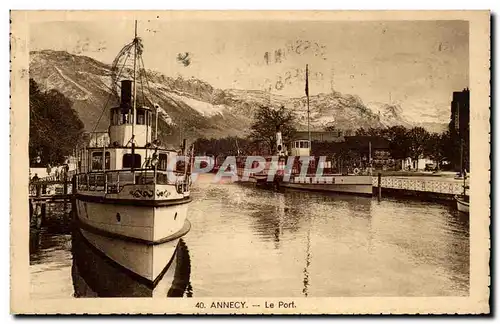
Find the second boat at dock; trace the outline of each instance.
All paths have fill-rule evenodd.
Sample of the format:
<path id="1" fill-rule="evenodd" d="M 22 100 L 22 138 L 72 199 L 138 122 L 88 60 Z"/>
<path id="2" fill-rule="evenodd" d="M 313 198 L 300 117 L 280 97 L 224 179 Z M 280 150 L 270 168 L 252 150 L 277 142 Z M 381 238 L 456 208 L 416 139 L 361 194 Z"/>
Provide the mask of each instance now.
<path id="1" fill-rule="evenodd" d="M 333 192 L 368 196 L 372 196 L 373 190 L 373 182 L 371 170 L 367 169 L 361 170 L 355 167 L 351 173 L 334 173 L 326 171 L 324 165 L 318 165 L 322 162 L 310 155 L 310 150 L 311 146 L 309 140 L 298 140 L 291 143 L 291 155 L 285 155 L 283 150 L 279 150 L 276 156 L 267 157 L 265 166 L 262 171 L 249 175 L 248 181 L 262 187 L 284 188 L 300 190 Z M 243 178 L 246 163 L 245 159 L 241 159 L 238 164 L 238 177 Z M 284 148 L 281 138 L 281 134 L 279 131 L 276 136 L 278 148 Z M 308 166 L 302 166 L 300 161 L 307 157 L 310 162 Z M 292 167 L 288 170 L 286 166 L 287 164 Z M 294 159 L 291 163 L 289 159 Z M 317 171 L 321 168 L 321 172 Z"/>
<path id="2" fill-rule="evenodd" d="M 307 98 L 307 120 L 309 139 L 299 139 L 290 143 L 290 150 L 287 150 L 282 139 L 282 135 L 279 130 L 276 134 L 276 145 L 277 151 L 275 157 L 268 157 L 263 171 L 250 176 L 250 180 L 260 185 L 303 190 L 335 192 L 371 196 L 373 191 L 373 183 L 372 179 L 371 168 L 362 169 L 354 167 L 350 173 L 323 173 L 326 162 L 311 156 L 311 139 L 309 123 L 310 116 L 309 102 L 308 65 L 306 65 L 305 86 L 305 91 Z M 286 170 L 285 165 L 290 165 L 289 161 L 290 157 L 294 159 L 291 170 Z M 246 163 L 240 164 L 238 168 L 239 175 L 242 173 L 241 166 L 245 167 Z M 301 164 L 305 161 L 309 164 L 304 166 Z M 269 178 L 270 170 L 274 174 Z M 277 163 L 279 165 L 273 165 L 273 160 Z M 318 172 L 320 168 L 322 172 Z"/>

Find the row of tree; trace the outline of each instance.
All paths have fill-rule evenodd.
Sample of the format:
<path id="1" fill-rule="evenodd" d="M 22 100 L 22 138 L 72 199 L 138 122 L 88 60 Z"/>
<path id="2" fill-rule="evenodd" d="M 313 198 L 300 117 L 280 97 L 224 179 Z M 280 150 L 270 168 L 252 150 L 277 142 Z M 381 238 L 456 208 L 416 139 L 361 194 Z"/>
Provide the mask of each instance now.
<path id="1" fill-rule="evenodd" d="M 285 143 L 289 142 L 293 137 L 296 131 L 295 126 L 295 117 L 292 112 L 283 107 L 279 108 L 259 107 L 256 112 L 249 136 L 245 138 L 229 137 L 218 139 L 212 139 L 200 138 L 194 144 L 198 152 L 203 151 L 204 154 L 216 155 L 246 155 L 259 153 L 264 154 L 272 154 L 276 148 L 276 141 L 275 137 L 277 130 L 281 131 Z M 457 141 L 452 129 L 442 133 L 431 133 L 421 127 L 408 128 L 403 126 L 393 126 L 384 128 L 357 129 L 355 134 L 359 136 L 368 136 L 385 139 L 388 144 L 391 157 L 396 160 L 410 158 L 414 160 L 427 157 L 436 162 L 438 168 L 445 161 L 453 162 L 454 166 L 461 157 L 460 152 L 460 145 Z M 468 162 L 468 143 L 464 145 L 464 161 Z M 336 131 L 332 126 L 324 131 Z M 320 150 L 325 151 L 326 147 Z"/>
<path id="2" fill-rule="evenodd" d="M 29 87 L 30 130 L 29 139 L 29 148 L 30 166 L 35 167 L 51 165 L 60 165 L 65 161 L 66 157 L 71 155 L 77 143 L 81 140 L 84 127 L 82 122 L 72 108 L 72 102 L 57 90 L 42 91 L 34 80 L 30 78 Z"/>
<path id="3" fill-rule="evenodd" d="M 390 153 L 393 159 L 404 159 L 409 158 L 416 160 L 424 157 L 428 157 L 436 163 L 438 167 L 445 161 L 451 161 L 456 158 L 456 152 L 457 148 L 452 141 L 450 130 L 442 133 L 431 133 L 421 127 L 407 128 L 403 126 L 393 126 L 386 128 L 370 128 L 366 130 L 362 128 L 356 131 L 356 135 L 362 135 L 373 136 L 383 138 L 388 141 Z"/>

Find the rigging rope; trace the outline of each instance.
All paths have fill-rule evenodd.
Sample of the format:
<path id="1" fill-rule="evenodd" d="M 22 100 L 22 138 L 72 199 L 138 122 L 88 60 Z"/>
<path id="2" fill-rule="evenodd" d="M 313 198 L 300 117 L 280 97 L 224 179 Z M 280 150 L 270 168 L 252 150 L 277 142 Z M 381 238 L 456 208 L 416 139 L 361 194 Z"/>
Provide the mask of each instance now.
<path id="1" fill-rule="evenodd" d="M 141 72 L 140 65 L 140 61 L 139 63 L 139 77 L 141 88 L 142 97 L 143 103 L 141 104 L 145 105 L 147 100 L 144 94 L 143 77 L 143 73 Z M 144 66 L 142 70 L 144 71 Z"/>
<path id="2" fill-rule="evenodd" d="M 91 133 L 94 133 L 102 117 L 103 116 L 108 104 L 111 99 L 111 97 L 116 96 L 116 91 L 111 91 L 113 92 L 109 95 L 107 100 L 104 106 L 98 119 L 93 128 Z M 127 56 L 125 59 L 121 69 L 120 70 L 118 74 L 119 75 L 120 75 L 125 67 L 127 61 L 130 55 L 130 52 L 128 52 Z M 112 80 L 113 83 L 116 84 L 116 80 Z"/>
<path id="3" fill-rule="evenodd" d="M 145 76 L 146 81 L 146 85 L 151 96 L 152 96 L 153 92 L 152 92 L 149 84 L 148 75 L 146 70 L 144 64 L 142 56 L 140 56 L 140 60 L 142 64 Z M 146 100 L 149 101 L 150 105 L 153 105 L 152 101 L 148 99 Z"/>
<path id="4" fill-rule="evenodd" d="M 145 68 L 142 56 L 141 55 L 140 59 L 145 73 L 146 85 L 150 94 L 151 98 L 153 96 L 153 92 L 151 90 L 149 83 L 148 75 Z M 157 116 L 158 112 L 158 108 L 157 110 L 154 106 L 153 102 L 148 98 L 147 100 L 153 108 L 155 108 L 155 124 L 158 120 Z M 158 129 L 158 125 L 155 125 L 156 130 Z M 157 138 L 158 136 L 156 135 L 159 135 L 155 133 L 155 137 Z"/>

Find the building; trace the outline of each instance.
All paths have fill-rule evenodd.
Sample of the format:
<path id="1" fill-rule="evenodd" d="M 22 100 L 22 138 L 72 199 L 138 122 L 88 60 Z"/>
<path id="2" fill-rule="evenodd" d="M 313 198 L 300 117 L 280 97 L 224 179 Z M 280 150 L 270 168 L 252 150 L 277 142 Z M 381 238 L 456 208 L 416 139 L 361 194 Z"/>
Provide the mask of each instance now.
<path id="1" fill-rule="evenodd" d="M 450 125 L 457 133 L 461 138 L 464 138 L 469 127 L 470 115 L 470 92 L 468 88 L 467 88 L 459 92 L 453 92 L 453 96 L 451 104 L 451 118 Z"/>
<path id="2" fill-rule="evenodd" d="M 451 104 L 451 114 L 449 128 L 452 141 L 457 149 L 453 157 L 452 162 L 453 167 L 456 171 L 460 171 L 464 168 L 470 171 L 469 164 L 469 140 L 470 108 L 470 92 L 468 88 L 453 93 Z M 461 154 L 461 147 L 463 144 L 463 157 Z"/>

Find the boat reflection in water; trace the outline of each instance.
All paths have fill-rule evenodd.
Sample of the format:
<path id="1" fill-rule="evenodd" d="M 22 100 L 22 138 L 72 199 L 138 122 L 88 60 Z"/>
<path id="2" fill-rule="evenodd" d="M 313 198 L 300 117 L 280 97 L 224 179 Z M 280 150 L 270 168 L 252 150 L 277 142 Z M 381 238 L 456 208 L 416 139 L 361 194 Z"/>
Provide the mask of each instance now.
<path id="1" fill-rule="evenodd" d="M 73 262 L 71 272 L 74 289 L 74 297 L 153 297 L 157 298 L 176 297 L 192 297 L 192 288 L 190 282 L 190 269 L 191 269 L 189 252 L 185 242 L 181 239 L 173 256 L 165 267 L 165 271 L 158 281 L 153 283 L 120 266 L 91 245 L 81 234 L 79 230 L 74 230 L 72 237 L 72 246 Z M 129 257 L 133 259 L 134 255 Z"/>

